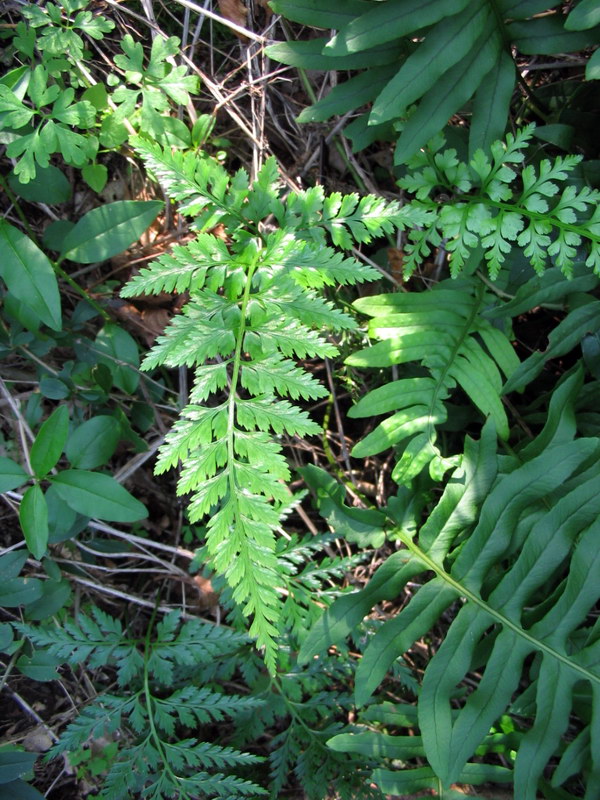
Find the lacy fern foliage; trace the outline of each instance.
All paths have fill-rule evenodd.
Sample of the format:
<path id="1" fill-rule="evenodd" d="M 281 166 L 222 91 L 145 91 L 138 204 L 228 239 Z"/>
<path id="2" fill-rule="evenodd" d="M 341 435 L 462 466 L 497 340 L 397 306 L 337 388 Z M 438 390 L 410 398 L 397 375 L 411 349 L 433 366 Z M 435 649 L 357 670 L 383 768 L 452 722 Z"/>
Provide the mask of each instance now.
<path id="1" fill-rule="evenodd" d="M 161 449 L 156 471 L 161 472 L 182 463 L 178 492 L 191 495 L 189 513 L 191 521 L 206 521 L 206 545 L 212 564 L 233 589 L 233 598 L 252 619 L 250 633 L 265 650 L 267 666 L 274 670 L 283 575 L 277 561 L 275 538 L 283 505 L 291 498 L 286 485 L 291 473 L 282 452 L 282 436 L 311 436 L 321 429 L 294 401 L 326 397 L 328 391 L 295 360 L 308 356 L 331 357 L 338 351 L 326 333 L 356 328 L 354 320 L 323 296 L 322 289 L 377 278 L 378 272 L 328 245 L 328 241 L 345 249 L 400 226 L 399 206 L 373 197 L 325 195 L 321 186 L 283 196 L 274 159 L 267 161 L 253 182 L 243 169 L 231 177 L 215 160 L 193 154 L 172 153 L 138 138 L 136 149 L 167 191 L 180 205 L 180 211 L 194 218 L 197 238 L 161 257 L 132 280 L 122 293 L 126 296 L 175 288 L 189 293 L 189 301 L 145 359 L 146 370 L 160 365 L 193 367 L 195 377 L 189 400 Z"/>
<path id="2" fill-rule="evenodd" d="M 581 259 L 583 248 L 587 249 L 586 265 L 600 274 L 600 193 L 586 186 L 578 188 L 566 182 L 581 158 L 575 155 L 541 160 L 537 168 L 531 163 L 521 169 L 534 128 L 531 124 L 514 135 L 508 134 L 505 144 L 499 141 L 492 143 L 489 156 L 479 149 L 468 164 L 459 161 L 455 149 L 442 150 L 444 139 L 439 136 L 407 162 L 411 172 L 398 182 L 401 187 L 416 196 L 411 202 L 412 213 L 419 209 L 428 219 L 420 228 L 409 231 L 404 270 L 408 276 L 430 251 L 443 243 L 449 254 L 451 272 L 454 276 L 474 263 L 478 265 L 482 251 L 492 278 L 496 278 L 512 249 L 520 249 L 539 275 L 551 260 L 565 275 L 570 276 L 575 262 Z"/>
<path id="3" fill-rule="evenodd" d="M 199 740 L 196 736 L 181 738 L 182 731 L 197 731 L 199 726 L 230 719 L 257 709 L 261 702 L 254 698 L 228 694 L 194 683 L 203 665 L 225 662 L 248 645 L 246 636 L 193 619 L 182 624 L 179 613 L 171 612 L 140 640 L 127 635 L 120 622 L 94 607 L 90 615 L 80 614 L 77 621 L 67 620 L 64 624 L 18 625 L 19 630 L 50 656 L 73 666 L 84 663 L 90 668 L 115 668 L 117 672 L 117 690 L 103 694 L 84 708 L 64 732 L 49 756 L 55 757 L 66 751 L 76 752 L 94 740 L 119 737 L 121 745 L 104 781 L 98 800 L 121 800 L 141 796 L 155 800 L 165 800 L 175 796 L 184 800 L 200 797 L 256 798 L 267 794 L 266 789 L 234 773 L 261 762 L 261 758 L 234 748 Z"/>

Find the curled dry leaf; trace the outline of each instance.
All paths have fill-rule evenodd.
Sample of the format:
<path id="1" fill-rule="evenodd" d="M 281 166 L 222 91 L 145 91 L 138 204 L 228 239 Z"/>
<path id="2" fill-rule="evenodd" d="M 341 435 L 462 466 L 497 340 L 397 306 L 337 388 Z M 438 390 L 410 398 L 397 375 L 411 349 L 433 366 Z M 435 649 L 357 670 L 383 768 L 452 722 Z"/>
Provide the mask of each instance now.
<path id="1" fill-rule="evenodd" d="M 167 308 L 153 308 L 141 310 L 134 305 L 115 300 L 109 304 L 110 309 L 118 320 L 135 333 L 143 337 L 148 346 L 151 347 L 157 337 L 163 333 L 172 315 Z"/>
<path id="2" fill-rule="evenodd" d="M 201 610 L 212 608 L 219 605 L 219 596 L 217 592 L 215 592 L 210 580 L 198 574 L 194 576 L 193 581 L 199 593 L 199 606 Z"/>
<path id="3" fill-rule="evenodd" d="M 269 22 L 273 14 L 272 10 L 268 4 L 269 0 L 257 0 L 258 6 L 264 9 L 265 16 L 267 24 Z"/>
<path id="4" fill-rule="evenodd" d="M 224 18 L 229 20 L 239 26 L 244 27 L 247 25 L 247 9 L 242 0 L 218 0 L 218 4 L 220 13 Z M 245 42 L 246 38 L 241 34 L 236 32 L 236 36 Z"/>

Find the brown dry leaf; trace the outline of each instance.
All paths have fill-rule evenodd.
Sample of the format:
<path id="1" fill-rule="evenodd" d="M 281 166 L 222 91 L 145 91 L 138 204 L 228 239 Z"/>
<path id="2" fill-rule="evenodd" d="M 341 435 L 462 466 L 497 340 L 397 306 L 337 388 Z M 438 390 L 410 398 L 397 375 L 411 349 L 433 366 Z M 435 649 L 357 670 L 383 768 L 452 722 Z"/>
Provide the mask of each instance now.
<path id="1" fill-rule="evenodd" d="M 214 590 L 210 580 L 200 575 L 195 575 L 193 581 L 197 588 L 199 593 L 199 605 L 200 609 L 207 609 L 219 605 L 219 595 Z"/>
<path id="2" fill-rule="evenodd" d="M 152 308 L 144 310 L 140 310 L 136 306 L 120 301 L 114 301 L 110 304 L 110 308 L 116 318 L 143 337 L 149 347 L 153 344 L 157 336 L 163 333 L 171 318 L 171 313 L 166 308 Z"/>
<path id="3" fill-rule="evenodd" d="M 403 275 L 404 255 L 403 251 L 396 248 L 387 248 L 387 256 L 391 274 L 399 281 L 403 282 Z"/>
<path id="4" fill-rule="evenodd" d="M 269 0 L 258 0 L 258 6 L 264 9 L 267 24 L 269 22 L 273 14 L 272 10 L 268 4 Z"/>
<path id="5" fill-rule="evenodd" d="M 218 4 L 220 13 L 223 17 L 242 27 L 246 27 L 247 23 L 247 9 L 242 0 L 218 0 Z M 241 39 L 245 41 L 247 39 L 243 35 L 236 32 L 236 35 Z"/>
<path id="6" fill-rule="evenodd" d="M 226 243 L 231 243 L 225 226 L 223 223 L 219 223 L 212 228 L 208 232 L 217 238 Z"/>

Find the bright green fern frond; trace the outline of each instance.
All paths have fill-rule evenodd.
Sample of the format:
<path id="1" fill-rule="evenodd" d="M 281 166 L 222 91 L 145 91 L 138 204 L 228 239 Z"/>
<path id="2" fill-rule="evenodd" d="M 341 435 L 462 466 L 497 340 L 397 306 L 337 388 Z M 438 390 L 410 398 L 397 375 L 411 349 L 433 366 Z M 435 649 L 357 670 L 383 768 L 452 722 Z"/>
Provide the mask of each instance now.
<path id="1" fill-rule="evenodd" d="M 281 396 L 288 396 L 294 399 L 301 397 L 305 399 L 314 399 L 327 396 L 328 391 L 307 372 L 299 368 L 290 360 L 281 358 L 278 354 L 272 354 L 264 357 L 243 363 L 241 371 L 241 385 L 255 396 L 265 394 L 277 393 Z"/>
<path id="2" fill-rule="evenodd" d="M 252 352 L 254 346 L 253 342 L 256 341 L 259 351 L 267 353 L 277 350 L 285 357 L 297 356 L 299 358 L 313 357 L 318 356 L 322 358 L 335 356 L 338 352 L 337 346 L 324 340 L 319 334 L 293 317 L 287 319 L 285 328 L 282 328 L 279 315 L 265 320 L 258 326 L 249 325 L 244 343 L 245 349 Z"/>
<path id="3" fill-rule="evenodd" d="M 129 297 L 145 294 L 158 294 L 162 292 L 173 292 L 182 293 L 189 290 L 201 289 L 208 269 L 226 265 L 229 260 L 229 254 L 223 241 L 209 234 L 199 234 L 197 238 L 186 245 L 177 245 L 168 253 L 161 256 L 147 268 L 140 270 L 140 274 L 133 277 L 122 292 L 122 296 Z"/>
<path id="4" fill-rule="evenodd" d="M 325 196 L 321 186 L 285 196 L 275 160 L 266 161 L 251 186 L 243 169 L 231 178 L 219 163 L 203 155 L 174 153 L 139 138 L 134 141 L 137 150 L 168 193 L 182 204 L 180 211 L 196 218 L 195 227 L 202 232 L 219 223 L 225 227 L 226 239 L 201 232 L 196 239 L 163 256 L 133 279 L 124 294 L 186 290 L 190 299 L 144 359 L 143 368 L 192 366 L 196 373 L 189 400 L 159 451 L 157 473 L 183 463 L 177 492 L 190 495 L 189 514 L 191 522 L 206 522 L 206 545 L 212 566 L 227 579 L 233 598 L 245 616 L 251 617 L 250 631 L 264 649 L 268 668 L 275 671 L 278 624 L 281 615 L 285 568 L 278 563 L 276 551 L 282 511 L 289 502 L 290 471 L 282 452 L 281 436 L 308 436 L 321 432 L 306 411 L 279 397 L 308 402 L 327 396 L 328 392 L 295 358 L 335 356 L 338 348 L 327 340 L 331 332 L 356 329 L 356 321 L 315 290 L 373 280 L 379 272 L 323 244 L 326 230 L 334 243 L 349 247 L 405 225 L 398 205 L 372 196 Z"/>
<path id="5" fill-rule="evenodd" d="M 206 227 L 213 226 L 219 221 L 227 222 L 232 218 L 238 222 L 241 217 L 240 209 L 249 192 L 247 175 L 237 176 L 232 180 L 226 170 L 215 160 L 207 156 L 201 157 L 193 152 L 185 153 L 160 146 L 141 137 L 134 137 L 132 144 L 168 194 L 180 204 L 180 212 L 190 216 L 195 216 L 206 209 L 211 213 L 204 221 Z M 234 187 L 234 191 L 228 191 Z"/>
<path id="6" fill-rule="evenodd" d="M 491 276 L 496 278 L 514 247 L 520 247 L 536 271 L 541 274 L 551 260 L 569 278 L 584 244 L 588 252 L 586 264 L 597 272 L 600 252 L 600 232 L 597 225 L 599 192 L 588 187 L 563 186 L 570 174 L 581 159 L 577 156 L 558 157 L 552 161 L 543 158 L 537 170 L 532 164 L 523 168 L 520 175 L 514 167 L 523 161 L 535 126 L 531 125 L 513 135 L 509 133 L 505 143 L 498 141 L 491 145 L 491 159 L 481 150 L 476 151 L 468 166 L 458 163 L 454 149 L 441 152 L 429 151 L 414 161 L 416 170 L 398 183 L 417 196 L 408 207 L 430 213 L 429 221 L 419 229 L 409 230 L 404 271 L 408 276 L 432 249 L 444 241 L 449 255 L 451 275 L 455 276 L 465 268 L 471 258 L 482 251 Z M 454 196 L 449 202 L 447 195 L 438 200 L 435 193 L 441 189 Z"/>

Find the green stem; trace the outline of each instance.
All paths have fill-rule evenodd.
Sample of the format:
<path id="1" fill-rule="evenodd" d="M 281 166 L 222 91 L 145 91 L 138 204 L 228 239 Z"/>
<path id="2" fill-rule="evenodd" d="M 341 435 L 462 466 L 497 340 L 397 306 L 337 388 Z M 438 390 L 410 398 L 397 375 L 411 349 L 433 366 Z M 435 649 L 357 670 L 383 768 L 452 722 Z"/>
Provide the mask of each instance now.
<path id="1" fill-rule="evenodd" d="M 257 266 L 257 258 L 248 270 L 240 311 L 240 318 L 235 351 L 233 358 L 233 367 L 229 391 L 228 406 L 227 445 L 228 464 L 232 465 L 235 459 L 235 413 L 238 387 L 241 369 L 241 356 L 246 327 L 246 319 L 247 309 L 250 297 L 252 279 Z M 237 512 L 237 486 L 235 480 L 235 471 L 230 468 L 228 475 L 231 499 Z"/>
<path id="2" fill-rule="evenodd" d="M 600 236 L 595 235 L 580 225 L 579 226 L 571 223 L 566 223 L 546 213 L 535 212 L 518 205 L 491 200 L 488 196 L 478 195 L 473 195 L 469 197 L 469 205 L 476 203 L 482 203 L 498 209 L 520 214 L 534 220 L 550 222 L 550 224 L 557 228 L 573 232 L 596 243 L 600 243 Z"/>
<path id="3" fill-rule="evenodd" d="M 291 717 L 312 737 L 318 738 L 319 732 L 309 727 L 295 709 L 294 705 L 302 705 L 300 704 L 296 704 L 287 697 L 280 682 L 277 678 L 272 677 L 270 681 L 270 686 L 274 687 L 286 706 Z M 325 749 L 326 749 L 320 742 L 318 743 Z"/>
<path id="4" fill-rule="evenodd" d="M 31 228 L 16 196 L 2 174 L 0 174 L 0 186 L 6 193 L 17 214 L 29 236 L 35 244 L 39 246 L 37 237 Z"/>
<path id="5" fill-rule="evenodd" d="M 68 284 L 90 305 L 97 311 L 106 322 L 112 321 L 111 317 L 105 309 L 95 300 L 90 296 L 88 292 L 84 289 L 70 276 L 64 271 L 60 265 L 60 261 L 64 259 L 59 259 L 59 262 L 51 262 L 56 273 Z"/>
<path id="6" fill-rule="evenodd" d="M 459 597 L 464 597 L 485 612 L 496 622 L 509 629 L 519 637 L 526 640 L 533 650 L 537 650 L 555 659 L 563 666 L 574 671 L 593 684 L 600 685 L 600 676 L 583 666 L 570 659 L 568 655 L 562 653 L 529 633 L 515 622 L 487 603 L 478 595 L 454 578 L 438 563 L 424 551 L 399 527 L 393 531 L 413 555 L 445 582 L 454 589 Z"/>
<path id="7" fill-rule="evenodd" d="M 164 770 L 170 775 L 175 785 L 179 782 L 179 777 L 175 774 L 171 768 L 163 746 L 163 742 L 157 729 L 154 719 L 152 704 L 152 693 L 150 685 L 150 677 L 148 667 L 152 646 L 151 635 L 154 628 L 154 623 L 158 609 L 158 597 L 147 627 L 144 643 L 144 661 L 143 684 L 144 702 L 146 709 L 150 731 L 149 736 L 153 741 L 157 751 L 160 756 Z"/>

